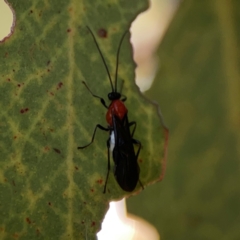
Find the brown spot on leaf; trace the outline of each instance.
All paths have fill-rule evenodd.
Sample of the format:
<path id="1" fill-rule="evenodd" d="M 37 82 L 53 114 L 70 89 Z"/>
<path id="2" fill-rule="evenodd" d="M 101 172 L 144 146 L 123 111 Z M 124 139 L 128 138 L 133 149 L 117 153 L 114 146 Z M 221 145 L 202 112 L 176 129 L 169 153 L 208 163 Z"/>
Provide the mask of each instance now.
<path id="1" fill-rule="evenodd" d="M 98 36 L 102 38 L 107 38 L 107 31 L 104 29 L 102 28 L 98 30 Z"/>
<path id="2" fill-rule="evenodd" d="M 98 182 L 96 183 L 102 184 L 104 182 L 102 181 L 104 180 L 100 179 L 96 181 Z"/>
<path id="3" fill-rule="evenodd" d="M 47 146 L 45 146 L 44 149 L 45 152 L 49 151 L 51 149 Z"/>
<path id="4" fill-rule="evenodd" d="M 25 113 L 29 111 L 29 108 L 23 108 L 25 109 L 21 109 L 20 112 L 20 113 L 24 114 L 22 113 Z"/>
<path id="5" fill-rule="evenodd" d="M 55 148 L 52 149 L 56 152 L 56 153 L 61 154 L 61 151 L 59 149 Z"/>
<path id="6" fill-rule="evenodd" d="M 19 237 L 20 236 L 16 233 L 14 233 L 13 235 L 13 239 L 14 238 L 18 239 Z"/>
<path id="7" fill-rule="evenodd" d="M 30 218 L 27 217 L 26 220 L 27 223 L 30 224 L 31 224 L 31 222 Z"/>
<path id="8" fill-rule="evenodd" d="M 61 83 L 60 81 L 57 86 L 57 90 L 59 90 L 63 85 L 62 81 Z"/>

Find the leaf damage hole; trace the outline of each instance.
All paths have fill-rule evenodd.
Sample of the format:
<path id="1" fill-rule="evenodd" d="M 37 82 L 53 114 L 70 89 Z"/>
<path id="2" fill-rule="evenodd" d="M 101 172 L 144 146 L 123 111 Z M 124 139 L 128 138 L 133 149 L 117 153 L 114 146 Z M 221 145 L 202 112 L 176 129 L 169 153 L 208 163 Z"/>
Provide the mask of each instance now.
<path id="1" fill-rule="evenodd" d="M 15 18 L 15 13 L 11 5 L 6 0 L 4 1 L 0 1 L 0 43 L 6 41 L 13 33 L 15 26 L 16 19 Z"/>

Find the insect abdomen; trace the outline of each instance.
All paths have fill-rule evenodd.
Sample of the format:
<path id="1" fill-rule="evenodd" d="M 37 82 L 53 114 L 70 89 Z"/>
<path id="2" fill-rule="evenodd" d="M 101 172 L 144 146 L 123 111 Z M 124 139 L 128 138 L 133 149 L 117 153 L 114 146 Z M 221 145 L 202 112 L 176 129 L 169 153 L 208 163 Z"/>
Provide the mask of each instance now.
<path id="1" fill-rule="evenodd" d="M 132 192 L 135 188 L 138 182 L 139 178 L 139 167 L 137 163 L 137 158 L 136 160 L 135 154 L 126 155 L 126 154 L 122 152 L 120 154 L 118 150 L 114 149 L 113 152 L 113 157 L 115 164 L 114 174 L 117 181 L 121 188 L 125 191 Z"/>

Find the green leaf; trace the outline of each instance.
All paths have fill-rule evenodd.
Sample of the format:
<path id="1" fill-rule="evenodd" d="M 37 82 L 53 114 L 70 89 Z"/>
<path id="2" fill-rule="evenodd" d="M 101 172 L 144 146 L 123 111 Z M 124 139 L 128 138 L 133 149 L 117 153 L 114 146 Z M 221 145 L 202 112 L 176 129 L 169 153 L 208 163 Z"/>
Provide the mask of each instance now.
<path id="1" fill-rule="evenodd" d="M 114 77 L 116 52 L 121 37 L 138 13 L 147 8 L 147 1 L 142 1 L 134 4 L 129 1 L 52 1 L 26 1 L 22 2 L 11 0 L 11 5 L 15 12 L 16 24 L 13 35 L 1 44 L 0 49 L 1 64 L 0 69 L 0 153 L 0 234 L 2 239 L 16 238 L 23 239 L 94 239 L 108 206 L 108 201 L 132 195 L 123 191 L 116 182 L 112 170 L 109 177 L 106 194 L 102 194 L 107 171 L 107 153 L 106 142 L 109 135 L 101 131 L 97 132 L 94 144 L 82 150 L 76 148 L 90 142 L 96 124 L 107 126 L 105 118 L 106 111 L 97 98 L 92 97 L 82 83 L 84 80 L 95 94 L 106 98 L 111 89 L 107 73 L 93 40 L 86 27 L 90 27 L 96 36 L 110 70 L 110 74 Z M 141 96 L 134 82 L 134 64 L 132 58 L 132 52 L 128 34 L 124 41 L 120 54 L 119 77 L 119 85 L 124 81 L 123 92 L 128 98 L 126 104 L 129 111 L 129 120 L 138 122 L 134 137 L 142 142 L 142 148 L 139 159 L 141 182 L 145 185 L 158 180 L 163 173 L 162 161 L 165 157 L 165 137 L 167 133 L 159 119 L 156 106 L 150 103 Z M 141 190 L 140 183 L 134 192 Z"/>
<path id="2" fill-rule="evenodd" d="M 167 172 L 164 181 L 159 185 L 153 186 L 147 191 L 133 199 L 129 199 L 129 210 L 141 216 L 155 224 L 160 232 L 162 239 L 216 239 L 220 240 L 227 239 L 239 239 L 240 210 L 239 206 L 240 196 L 239 186 L 240 178 L 239 170 L 240 166 L 240 131 L 239 126 L 240 113 L 239 109 L 240 85 L 240 76 L 239 72 L 240 58 L 239 50 L 240 36 L 239 17 L 240 1 L 204 1 L 184 0 L 181 5 L 161 45 L 158 53 L 161 63 L 160 70 L 152 87 L 147 96 L 156 99 L 160 106 L 171 133 L 169 148 Z M 145 211 L 139 206 L 148 205 Z"/>

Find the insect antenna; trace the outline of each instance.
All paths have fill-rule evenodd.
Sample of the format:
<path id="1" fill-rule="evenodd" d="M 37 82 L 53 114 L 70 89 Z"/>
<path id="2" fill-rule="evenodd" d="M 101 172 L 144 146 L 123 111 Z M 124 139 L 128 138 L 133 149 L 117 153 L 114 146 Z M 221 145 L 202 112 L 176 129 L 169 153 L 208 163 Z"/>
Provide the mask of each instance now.
<path id="1" fill-rule="evenodd" d="M 123 35 L 119 43 L 118 50 L 117 50 L 116 65 L 115 80 L 115 92 L 117 92 L 117 80 L 118 70 L 119 56 L 122 43 L 124 38 L 128 32 L 127 30 Z"/>
<path id="2" fill-rule="evenodd" d="M 91 34 L 98 50 L 99 52 L 105 67 L 109 78 L 112 90 L 113 93 L 114 91 L 113 85 L 110 73 L 107 65 L 102 53 L 95 37 L 93 33 L 89 27 L 87 26 L 86 26 Z"/>

